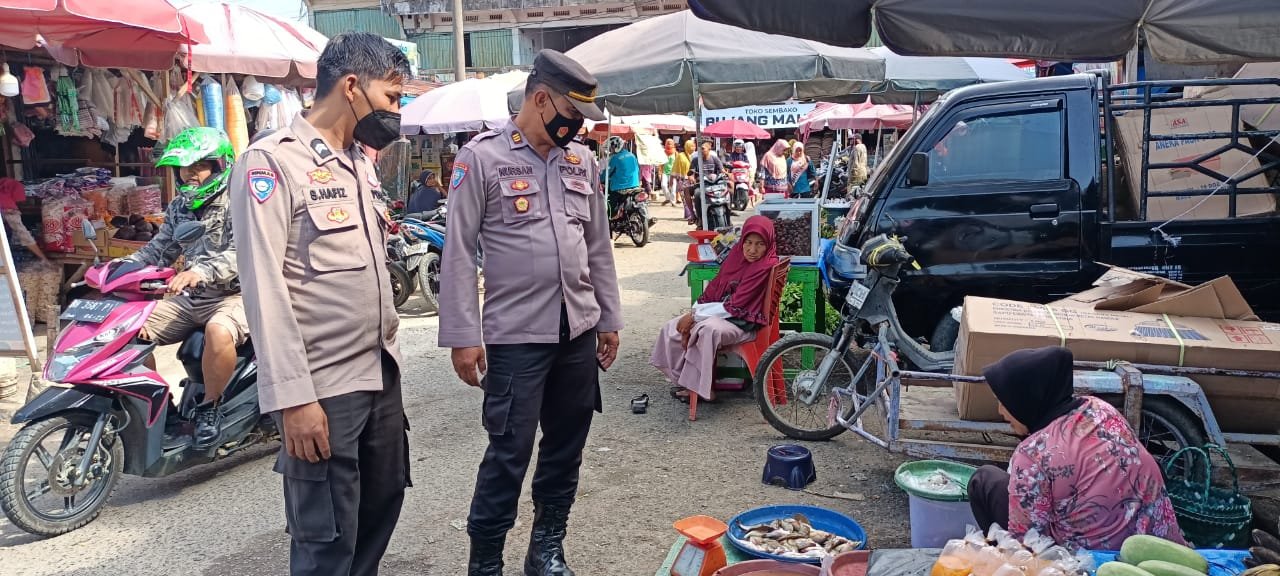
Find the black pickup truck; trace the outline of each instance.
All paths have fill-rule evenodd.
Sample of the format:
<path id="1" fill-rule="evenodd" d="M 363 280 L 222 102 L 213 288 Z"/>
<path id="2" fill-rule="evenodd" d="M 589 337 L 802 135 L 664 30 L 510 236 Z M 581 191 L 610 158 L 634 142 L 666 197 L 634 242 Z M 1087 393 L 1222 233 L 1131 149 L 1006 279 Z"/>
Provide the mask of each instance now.
<path id="1" fill-rule="evenodd" d="M 1280 104 L 1280 97 L 1189 100 L 1178 97 L 1190 85 L 1202 90 L 1219 85 L 1280 84 L 1280 80 L 1208 80 L 1108 85 L 1104 75 L 1080 75 L 964 87 L 945 96 L 907 133 L 855 197 L 854 206 L 825 258 L 828 298 L 837 306 L 842 303 L 850 280 L 859 276 L 857 247 L 879 233 L 899 235 L 923 268 L 904 279 L 894 298 L 903 325 L 910 334 L 929 338 L 935 351 L 951 347 L 957 325 L 951 312 L 967 294 L 1046 303 L 1085 289 L 1102 273 L 1101 262 L 1196 284 L 1229 274 L 1259 315 L 1272 321 L 1280 317 L 1280 216 L 1274 210 L 1277 188 L 1269 186 L 1280 159 L 1254 151 L 1278 133 L 1246 129 L 1240 121 L 1242 105 Z M 1216 107 L 1218 117 L 1230 117 L 1208 132 L 1180 133 L 1152 124 L 1152 116 L 1164 118 L 1172 108 Z M 1165 198 L 1209 197 L 1201 210 L 1221 212 L 1212 219 L 1172 219 Z M 1125 167 L 1117 142 L 1118 118 L 1125 115 L 1138 132 L 1123 143 L 1141 140 L 1140 162 Z M 1151 152 L 1190 142 L 1209 143 L 1215 151 L 1158 163 L 1150 160 Z M 1196 189 L 1171 189 L 1181 179 Z M 1258 163 L 1239 161 L 1254 156 Z"/>

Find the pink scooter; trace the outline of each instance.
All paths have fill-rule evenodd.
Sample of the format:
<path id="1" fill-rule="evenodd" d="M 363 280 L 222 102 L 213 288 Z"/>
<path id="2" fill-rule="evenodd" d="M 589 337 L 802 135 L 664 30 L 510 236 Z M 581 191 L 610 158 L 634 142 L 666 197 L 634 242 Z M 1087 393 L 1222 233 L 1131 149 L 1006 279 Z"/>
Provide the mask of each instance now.
<path id="1" fill-rule="evenodd" d="M 54 383 L 16 412 L 11 422 L 24 425 L 0 456 L 0 507 L 13 524 L 31 533 L 50 536 L 69 532 L 95 519 L 115 489 L 121 474 L 161 477 L 213 461 L 277 435 L 273 422 L 259 413 L 255 362 L 251 342 L 238 349 L 237 366 L 220 404 L 223 415 L 220 438 L 207 447 L 197 447 L 193 442 L 194 410 L 204 395 L 201 359 L 204 344 L 203 331 L 195 332 L 180 345 L 178 355 L 186 370 L 181 403 L 175 402 L 169 383 L 144 363 L 157 346 L 139 337 L 139 331 L 167 290 L 175 270 L 122 261 L 94 265 L 85 275 L 85 285 L 100 292 L 102 299 L 76 299 L 59 317 L 71 322 L 62 329 L 45 365 L 44 378 Z M 179 225 L 174 237 L 183 245 L 199 239 L 205 228 L 199 221 Z M 85 225 L 86 238 L 97 236 L 92 227 Z"/>

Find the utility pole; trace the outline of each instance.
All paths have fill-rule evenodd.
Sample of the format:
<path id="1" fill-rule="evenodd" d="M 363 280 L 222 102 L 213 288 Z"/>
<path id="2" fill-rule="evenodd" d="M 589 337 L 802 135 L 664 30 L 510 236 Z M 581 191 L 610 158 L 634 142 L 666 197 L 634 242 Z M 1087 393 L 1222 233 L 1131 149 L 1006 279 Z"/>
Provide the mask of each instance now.
<path id="1" fill-rule="evenodd" d="M 459 82 L 466 79 L 465 48 L 464 21 L 463 0 L 453 0 L 453 21 L 455 64 L 455 81 Z"/>

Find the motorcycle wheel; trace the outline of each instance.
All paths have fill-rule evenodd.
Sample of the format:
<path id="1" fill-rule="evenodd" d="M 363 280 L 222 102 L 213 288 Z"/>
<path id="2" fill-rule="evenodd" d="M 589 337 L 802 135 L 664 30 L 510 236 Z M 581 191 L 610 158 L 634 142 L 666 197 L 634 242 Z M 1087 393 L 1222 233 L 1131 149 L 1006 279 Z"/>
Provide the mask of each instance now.
<path id="1" fill-rule="evenodd" d="M 636 212 L 629 216 L 627 224 L 627 231 L 628 235 L 636 247 L 644 247 L 649 241 L 649 226 L 644 214 L 640 212 Z"/>
<path id="2" fill-rule="evenodd" d="M 421 293 L 429 311 L 439 311 L 440 274 L 441 262 L 440 255 L 435 253 L 426 253 L 423 258 L 416 272 L 418 285 L 421 289 Z"/>
<path id="3" fill-rule="evenodd" d="M 833 388 L 847 386 L 865 361 L 868 352 L 855 347 L 847 351 L 833 369 L 813 404 L 806 406 L 796 398 L 795 384 L 798 379 L 813 375 L 824 356 L 833 353 L 834 341 L 830 335 L 815 333 L 793 333 L 775 342 L 762 356 L 756 367 L 753 392 L 762 414 L 775 429 L 791 438 L 811 441 L 832 439 L 846 430 L 831 418 L 830 410 L 834 397 Z M 866 374 L 863 379 L 874 385 L 874 375 Z M 869 413 L 862 416 L 864 420 L 875 417 Z M 843 411 L 847 406 L 836 406 Z M 766 389 L 767 382 L 774 384 Z"/>
<path id="4" fill-rule="evenodd" d="M 95 519 L 116 489 L 123 467 L 124 453 L 123 444 L 114 433 L 104 435 L 95 452 L 99 463 L 91 468 L 96 476 L 84 488 L 76 489 L 68 484 L 68 472 L 77 468 L 94 424 L 81 418 L 56 416 L 26 424 L 14 437 L 0 458 L 0 507 L 11 522 L 26 532 L 43 536 L 56 536 L 80 528 Z M 36 500 L 47 494 L 52 505 L 40 506 Z"/>
<path id="5" fill-rule="evenodd" d="M 393 296 L 393 304 L 398 310 L 407 302 L 413 291 L 412 279 L 402 266 L 396 262 L 388 262 L 387 264 Z"/>
<path id="6" fill-rule="evenodd" d="M 710 214 L 708 215 L 709 225 L 709 230 L 714 231 L 729 227 L 731 224 L 727 214 L 728 208 L 720 206 L 712 209 Z"/>
<path id="7" fill-rule="evenodd" d="M 735 192 L 732 204 L 732 210 L 736 212 L 741 212 L 746 210 L 749 202 L 747 194 Z"/>

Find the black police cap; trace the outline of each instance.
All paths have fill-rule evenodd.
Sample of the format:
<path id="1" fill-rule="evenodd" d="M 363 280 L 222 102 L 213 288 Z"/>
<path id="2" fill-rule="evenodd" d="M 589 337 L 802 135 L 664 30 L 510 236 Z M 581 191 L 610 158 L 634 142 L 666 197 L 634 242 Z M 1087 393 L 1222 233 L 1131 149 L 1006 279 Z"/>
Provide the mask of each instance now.
<path id="1" fill-rule="evenodd" d="M 528 81 L 534 81 L 547 86 L 565 95 L 574 106 L 588 119 L 599 121 L 605 120 L 604 112 L 595 103 L 598 84 L 597 79 L 579 63 L 560 52 L 549 49 L 543 49 L 537 54 Z"/>

